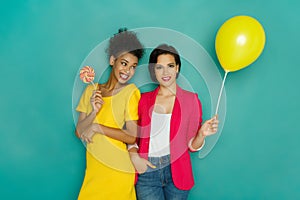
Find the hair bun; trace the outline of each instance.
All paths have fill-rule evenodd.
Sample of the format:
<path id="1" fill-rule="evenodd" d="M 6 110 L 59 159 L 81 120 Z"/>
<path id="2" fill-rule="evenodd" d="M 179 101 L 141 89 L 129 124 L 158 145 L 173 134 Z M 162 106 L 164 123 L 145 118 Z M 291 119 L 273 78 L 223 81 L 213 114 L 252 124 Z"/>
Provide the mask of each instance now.
<path id="1" fill-rule="evenodd" d="M 124 32 L 128 30 L 126 27 L 122 27 L 124 28 L 119 28 L 118 33 L 120 33 Z"/>

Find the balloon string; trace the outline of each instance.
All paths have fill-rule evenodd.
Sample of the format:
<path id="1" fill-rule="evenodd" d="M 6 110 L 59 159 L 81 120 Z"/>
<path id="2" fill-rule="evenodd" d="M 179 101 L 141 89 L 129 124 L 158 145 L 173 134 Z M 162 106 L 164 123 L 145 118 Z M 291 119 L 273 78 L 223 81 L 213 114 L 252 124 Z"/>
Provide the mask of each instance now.
<path id="1" fill-rule="evenodd" d="M 229 71 L 226 71 L 223 79 L 222 84 L 218 98 L 216 109 L 215 116 L 218 112 L 219 106 L 220 101 L 224 86 L 225 82 L 228 72 Z"/>

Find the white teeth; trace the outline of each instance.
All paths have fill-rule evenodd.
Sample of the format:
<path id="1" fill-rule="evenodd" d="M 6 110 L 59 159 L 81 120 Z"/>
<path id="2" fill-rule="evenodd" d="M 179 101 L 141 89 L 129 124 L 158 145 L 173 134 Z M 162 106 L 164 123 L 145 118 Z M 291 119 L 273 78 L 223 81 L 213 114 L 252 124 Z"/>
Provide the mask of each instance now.
<path id="1" fill-rule="evenodd" d="M 165 81 L 168 81 L 172 78 L 168 77 L 163 77 L 162 79 Z"/>
<path id="2" fill-rule="evenodd" d="M 122 79 L 126 79 L 130 76 L 123 74 L 120 75 Z"/>

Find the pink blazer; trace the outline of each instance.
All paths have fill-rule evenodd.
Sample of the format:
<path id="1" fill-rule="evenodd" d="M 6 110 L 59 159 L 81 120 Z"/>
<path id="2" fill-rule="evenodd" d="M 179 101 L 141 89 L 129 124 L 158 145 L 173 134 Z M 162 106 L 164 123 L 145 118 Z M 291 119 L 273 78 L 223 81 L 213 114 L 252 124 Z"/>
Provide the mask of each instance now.
<path id="1" fill-rule="evenodd" d="M 188 143 L 196 134 L 202 123 L 202 107 L 197 94 L 182 89 L 177 85 L 175 104 L 174 105 L 171 118 L 170 137 L 170 147 L 171 169 L 173 181 L 176 187 L 182 190 L 189 190 L 193 187 L 194 183 L 190 157 L 188 150 Z M 139 116 L 139 130 L 138 143 L 140 156 L 148 160 L 148 154 L 150 138 L 151 120 L 152 113 L 159 87 L 156 88 L 156 89 L 150 92 L 142 93 L 138 108 Z"/>

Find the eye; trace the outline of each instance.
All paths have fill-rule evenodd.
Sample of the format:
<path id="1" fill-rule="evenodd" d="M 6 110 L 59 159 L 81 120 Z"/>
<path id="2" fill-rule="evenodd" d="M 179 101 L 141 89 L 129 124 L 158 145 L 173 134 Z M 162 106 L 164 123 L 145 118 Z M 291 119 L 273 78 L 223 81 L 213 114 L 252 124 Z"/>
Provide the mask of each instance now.
<path id="1" fill-rule="evenodd" d="M 170 64 L 168 65 L 170 68 L 174 68 L 176 66 L 174 64 Z"/>
<path id="2" fill-rule="evenodd" d="M 130 70 L 135 70 L 136 68 L 136 66 L 132 66 L 131 65 Z"/>
<path id="3" fill-rule="evenodd" d="M 160 65 L 155 65 L 155 69 L 160 70 L 158 69 L 162 69 L 162 66 Z"/>
<path id="4" fill-rule="evenodd" d="M 121 63 L 123 66 L 127 66 L 127 63 L 126 62 L 122 62 Z"/>

